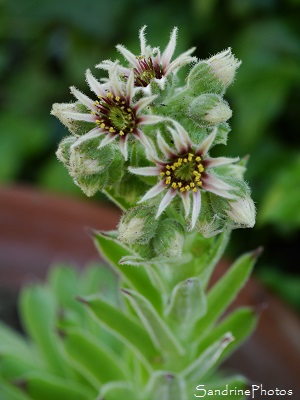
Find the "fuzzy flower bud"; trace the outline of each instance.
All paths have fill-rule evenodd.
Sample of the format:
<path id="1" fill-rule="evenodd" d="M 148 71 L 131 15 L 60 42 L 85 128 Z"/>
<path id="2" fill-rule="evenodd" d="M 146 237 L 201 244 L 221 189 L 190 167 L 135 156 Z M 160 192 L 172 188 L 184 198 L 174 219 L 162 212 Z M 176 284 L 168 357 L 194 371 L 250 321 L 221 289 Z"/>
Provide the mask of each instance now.
<path id="1" fill-rule="evenodd" d="M 233 81 L 236 71 L 239 67 L 242 62 L 235 58 L 231 51 L 231 47 L 219 53 L 207 60 L 208 65 L 215 76 L 222 84 L 225 90 Z"/>
<path id="2" fill-rule="evenodd" d="M 226 211 L 228 217 L 236 223 L 238 227 L 242 227 L 246 228 L 250 227 L 252 228 L 255 224 L 255 218 L 256 212 L 254 203 L 250 196 L 240 197 L 236 201 L 232 201 L 228 202 L 230 209 Z"/>
<path id="3" fill-rule="evenodd" d="M 60 161 L 66 166 L 70 165 L 69 164 L 70 156 L 70 151 L 71 147 L 75 142 L 77 137 L 71 136 L 64 138 L 59 145 L 59 146 L 57 150 L 56 155 L 59 161 Z"/>
<path id="4" fill-rule="evenodd" d="M 154 250 L 156 254 L 165 257 L 175 258 L 176 257 L 180 257 L 182 253 L 182 249 L 184 242 L 185 238 L 185 234 L 183 226 L 177 221 L 173 219 L 165 219 L 159 226 L 153 241 Z"/>
<path id="5" fill-rule="evenodd" d="M 192 101 L 191 105 L 189 106 L 188 113 L 191 118 L 200 126 L 210 126 L 217 125 L 228 120 L 232 116 L 232 112 L 230 108 L 226 102 L 218 95 L 214 94 L 203 94 Z"/>
<path id="6" fill-rule="evenodd" d="M 119 240 L 127 244 L 133 244 L 137 243 L 141 244 L 145 244 L 149 242 L 155 234 L 158 225 L 158 221 L 154 219 L 155 213 L 155 208 L 148 206 L 138 206 L 127 211 L 123 216 L 120 222 L 118 227 L 119 231 Z"/>
<path id="7" fill-rule="evenodd" d="M 191 91 L 199 93 L 214 93 L 223 94 L 229 85 L 233 82 L 236 71 L 240 65 L 242 63 L 234 57 L 229 47 L 228 49 L 215 55 L 207 60 L 201 61 L 193 67 L 188 76 L 188 85 Z"/>

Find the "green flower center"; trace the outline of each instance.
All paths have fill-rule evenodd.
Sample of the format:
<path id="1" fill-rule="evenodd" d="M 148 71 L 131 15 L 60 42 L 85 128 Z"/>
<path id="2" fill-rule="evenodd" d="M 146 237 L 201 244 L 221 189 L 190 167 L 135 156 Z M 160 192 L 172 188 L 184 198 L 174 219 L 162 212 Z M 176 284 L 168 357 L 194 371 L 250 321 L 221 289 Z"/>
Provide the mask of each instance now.
<path id="1" fill-rule="evenodd" d="M 160 176 L 164 178 L 166 185 L 170 186 L 175 189 L 179 189 L 180 192 L 190 191 L 196 192 L 198 188 L 202 186 L 201 177 L 204 171 L 203 163 L 202 165 L 201 161 L 201 157 L 192 153 L 187 153 L 187 154 L 177 158 L 176 160 L 164 166 Z"/>
<path id="2" fill-rule="evenodd" d="M 113 96 L 112 93 L 108 92 L 107 97 L 100 97 L 101 101 L 96 101 L 95 103 L 99 110 L 95 113 L 98 117 L 96 121 L 97 125 L 111 133 L 115 133 L 121 136 L 133 132 L 136 124 L 135 119 L 135 114 L 134 112 L 125 99 L 121 98 L 118 96 Z"/>

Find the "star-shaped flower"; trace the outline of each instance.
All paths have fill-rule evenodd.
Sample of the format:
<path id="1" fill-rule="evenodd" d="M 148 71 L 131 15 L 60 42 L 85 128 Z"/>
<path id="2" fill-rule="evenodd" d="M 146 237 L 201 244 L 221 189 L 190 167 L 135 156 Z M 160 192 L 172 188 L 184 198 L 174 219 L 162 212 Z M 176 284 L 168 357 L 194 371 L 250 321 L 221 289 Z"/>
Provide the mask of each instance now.
<path id="1" fill-rule="evenodd" d="M 194 48 L 190 49 L 171 61 L 175 50 L 177 38 L 177 33 L 178 29 L 175 27 L 171 33 L 169 42 L 162 54 L 157 46 L 153 48 L 147 44 L 145 33 L 146 26 L 143 26 L 139 33 L 141 54 L 137 56 L 121 45 L 116 46 L 119 51 L 129 63 L 129 68 L 119 66 L 119 70 L 122 76 L 126 78 L 130 75 L 130 71 L 134 70 L 134 82 L 136 87 L 148 88 L 150 92 L 149 84 L 153 81 L 157 83 L 161 89 L 164 89 L 166 78 L 169 74 L 174 73 L 181 67 L 196 61 L 198 59 L 189 55 L 196 49 Z M 114 63 L 110 60 L 107 60 L 96 66 L 103 69 L 109 70 Z"/>
<path id="2" fill-rule="evenodd" d="M 190 228 L 193 229 L 201 211 L 201 195 L 202 191 L 207 191 L 227 199 L 236 199 L 237 197 L 233 192 L 235 188 L 212 173 L 214 168 L 238 161 L 238 158 L 230 158 L 222 157 L 212 158 L 208 156 L 208 152 L 216 136 L 217 128 L 214 129 L 207 138 L 205 138 L 201 144 L 197 146 L 192 143 L 186 130 L 179 123 L 172 121 L 176 129 L 169 127 L 175 145 L 175 149 L 171 148 L 165 141 L 160 133 L 157 134 L 157 143 L 165 159 L 160 159 L 155 152 L 148 153 L 148 158 L 157 165 L 153 167 L 129 168 L 130 172 L 140 175 L 149 176 L 155 176 L 159 177 L 158 183 L 147 192 L 139 202 L 143 202 L 152 198 L 165 191 L 166 192 L 159 205 L 156 216 L 157 219 L 169 205 L 176 195 L 180 196 L 184 206 L 186 219 L 189 216 L 191 207 L 191 195 L 193 200 L 193 203 Z"/>
<path id="3" fill-rule="evenodd" d="M 54 105 L 52 113 L 62 119 L 84 121 L 94 123 L 95 127 L 83 135 L 78 138 L 72 146 L 74 148 L 83 142 L 97 137 L 102 138 L 99 147 L 100 148 L 115 140 L 119 140 L 120 150 L 126 160 L 128 156 L 127 146 L 129 137 L 132 136 L 141 141 L 144 146 L 151 150 L 151 144 L 141 129 L 141 125 L 155 124 L 164 120 L 164 118 L 159 116 L 143 112 L 154 100 L 157 96 L 145 96 L 136 101 L 134 98 L 137 90 L 134 86 L 134 75 L 133 70 L 129 75 L 127 83 L 121 82 L 115 69 L 110 71 L 110 80 L 106 83 L 100 83 L 91 73 L 88 69 L 86 73 L 86 78 L 89 86 L 98 99 L 95 101 L 79 91 L 75 87 L 71 87 L 71 91 L 78 101 L 90 111 L 89 113 L 81 112 L 77 112 L 76 108 L 65 107 L 65 105 Z M 63 118 L 60 114 L 59 113 L 63 114 Z"/>

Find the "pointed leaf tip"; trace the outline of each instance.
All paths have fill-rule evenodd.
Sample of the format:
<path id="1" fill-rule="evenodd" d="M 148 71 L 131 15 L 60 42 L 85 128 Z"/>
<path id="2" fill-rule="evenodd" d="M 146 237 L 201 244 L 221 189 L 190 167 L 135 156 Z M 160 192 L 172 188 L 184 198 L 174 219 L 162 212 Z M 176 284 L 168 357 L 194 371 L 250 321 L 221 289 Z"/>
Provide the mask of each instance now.
<path id="1" fill-rule="evenodd" d="M 252 250 L 251 257 L 255 260 L 257 260 L 260 255 L 261 255 L 264 249 L 261 245 L 260 247 L 259 247 L 253 251 Z"/>
<path id="2" fill-rule="evenodd" d="M 88 300 L 87 299 L 80 296 L 76 296 L 75 299 L 81 303 L 85 305 L 89 304 Z"/>
<path id="3" fill-rule="evenodd" d="M 121 292 L 126 295 L 131 296 L 131 292 L 129 290 L 122 288 L 121 287 Z"/>
<path id="4" fill-rule="evenodd" d="M 225 338 L 223 338 L 221 343 L 224 344 L 228 344 L 236 339 L 234 337 L 231 333 L 232 332 L 228 332 L 224 337 Z"/>

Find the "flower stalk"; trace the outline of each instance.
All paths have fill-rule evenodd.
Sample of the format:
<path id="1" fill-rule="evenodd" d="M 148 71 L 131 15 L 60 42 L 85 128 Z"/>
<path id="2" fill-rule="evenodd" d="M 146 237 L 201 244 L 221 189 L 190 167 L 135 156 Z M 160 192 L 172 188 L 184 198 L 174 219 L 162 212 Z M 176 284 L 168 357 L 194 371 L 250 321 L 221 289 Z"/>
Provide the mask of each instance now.
<path id="1" fill-rule="evenodd" d="M 97 65 L 109 75 L 100 81 L 87 70 L 86 79 L 93 94 L 91 98 L 71 86 L 71 92 L 76 99 L 75 103 L 53 105 L 52 113 L 69 129 L 71 135 L 61 141 L 56 154 L 78 186 L 89 196 L 101 190 L 122 209 L 123 213 L 117 231 L 93 233 L 95 244 L 111 268 L 88 269 L 79 276 L 74 269 L 61 267 L 51 270 L 47 286 L 35 285 L 23 290 L 20 302 L 22 321 L 29 338 L 27 342 L 10 330 L 0 324 L 0 368 L 4 378 L 0 380 L 0 391 L 7 400 L 65 399 L 74 400 L 116 400 L 122 398 L 137 400 L 187 400 L 196 396 L 197 387 L 202 384 L 221 389 L 223 384 L 216 372 L 220 364 L 253 330 L 258 319 L 250 308 L 238 308 L 222 319 L 223 314 L 246 282 L 259 252 L 250 252 L 239 258 L 227 272 L 209 289 L 208 282 L 225 249 L 232 229 L 251 227 L 255 224 L 255 206 L 243 176 L 246 169 L 246 158 L 211 157 L 213 147 L 227 142 L 230 129 L 227 122 L 233 113 L 222 96 L 232 82 L 240 63 L 228 49 L 206 60 L 196 60 L 193 48 L 174 58 L 177 38 L 177 27 L 172 30 L 169 41 L 163 52 L 147 44 L 144 27 L 139 31 L 140 54 L 134 54 L 122 45 L 116 46 L 126 62 L 106 60 Z M 246 390 L 247 380 L 240 376 L 231 376 L 227 382 L 228 388 Z M 191 66 L 186 81 L 181 84 L 176 75 L 178 69 Z"/>

